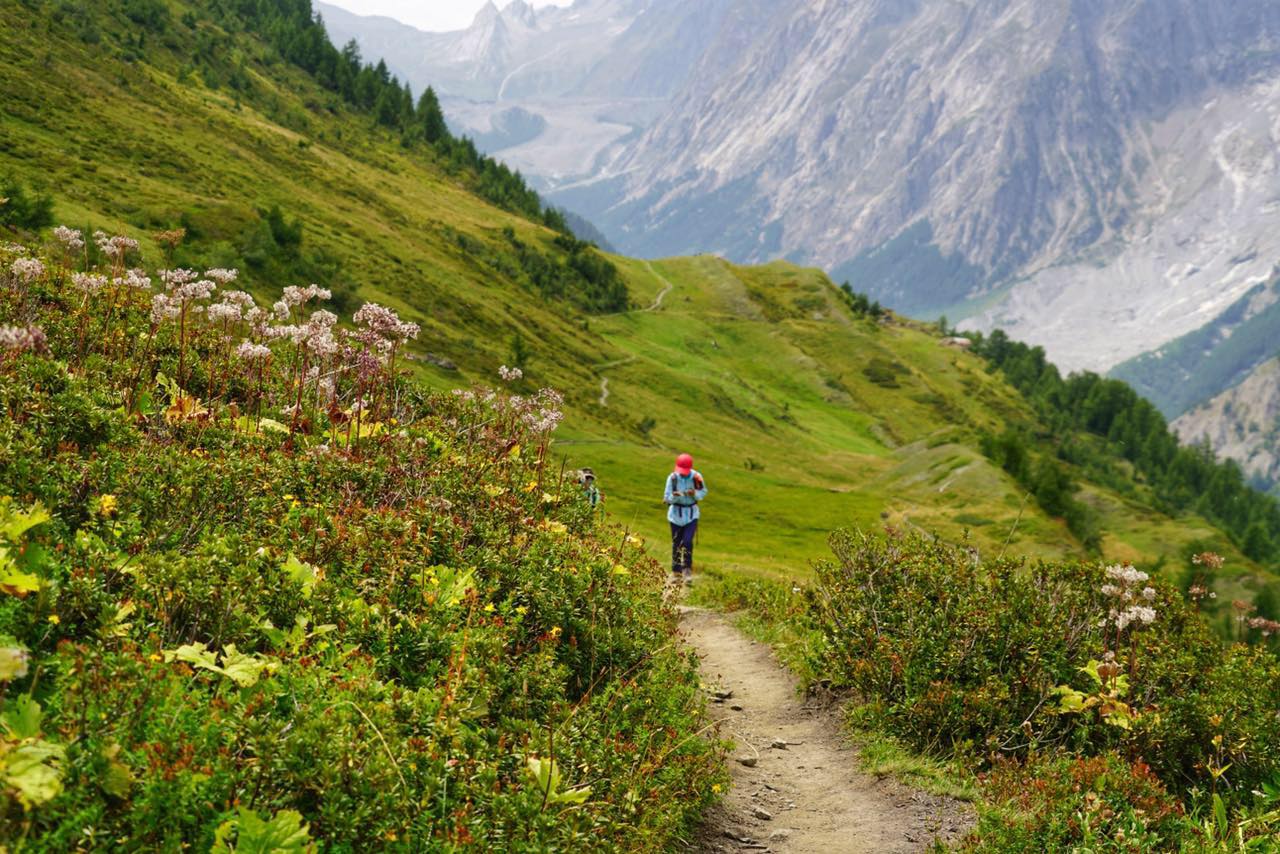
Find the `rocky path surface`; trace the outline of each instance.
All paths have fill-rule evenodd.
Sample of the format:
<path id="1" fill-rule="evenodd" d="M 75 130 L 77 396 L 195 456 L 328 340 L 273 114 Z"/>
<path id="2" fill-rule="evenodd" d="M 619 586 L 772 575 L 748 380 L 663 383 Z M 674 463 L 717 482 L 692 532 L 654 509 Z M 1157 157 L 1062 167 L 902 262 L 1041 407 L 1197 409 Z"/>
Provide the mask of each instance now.
<path id="1" fill-rule="evenodd" d="M 795 678 L 777 662 L 768 646 L 751 641 L 717 612 L 682 607 L 682 631 L 701 659 L 704 682 L 714 689 L 712 714 L 721 724 L 723 736 L 737 745 L 729 763 L 733 783 L 723 802 L 710 815 L 692 850 L 706 852 L 770 851 L 780 854 L 844 854 L 911 852 L 926 850 L 935 839 L 945 843 L 960 838 L 972 823 L 967 805 L 912 789 L 893 780 L 866 775 L 856 769 L 856 752 L 841 735 L 834 710 L 808 707 L 797 693 Z"/>

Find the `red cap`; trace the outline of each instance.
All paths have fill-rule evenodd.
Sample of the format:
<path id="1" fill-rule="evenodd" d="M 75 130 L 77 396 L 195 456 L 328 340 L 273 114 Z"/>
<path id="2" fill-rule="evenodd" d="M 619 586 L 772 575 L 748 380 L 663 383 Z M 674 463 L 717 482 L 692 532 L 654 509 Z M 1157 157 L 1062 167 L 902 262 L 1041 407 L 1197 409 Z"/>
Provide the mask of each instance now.
<path id="1" fill-rule="evenodd" d="M 685 453 L 679 455 L 676 460 L 675 467 L 675 471 L 682 476 L 688 475 L 692 471 L 694 462 L 691 455 Z"/>

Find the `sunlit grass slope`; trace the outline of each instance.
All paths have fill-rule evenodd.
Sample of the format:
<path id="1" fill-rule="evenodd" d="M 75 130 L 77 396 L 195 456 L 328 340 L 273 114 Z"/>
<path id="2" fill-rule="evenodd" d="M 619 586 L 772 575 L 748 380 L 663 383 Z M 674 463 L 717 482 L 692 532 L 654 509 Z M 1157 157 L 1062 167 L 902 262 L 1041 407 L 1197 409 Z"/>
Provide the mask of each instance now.
<path id="1" fill-rule="evenodd" d="M 591 465 L 600 476 L 611 512 L 658 543 L 665 537 L 660 491 L 674 451 L 690 449 L 711 486 L 699 546 L 704 560 L 747 571 L 804 575 L 807 561 L 825 554 L 827 533 L 840 526 L 915 528 L 959 542 L 966 538 L 982 552 L 1051 557 L 1083 552 L 1060 521 L 1046 517 L 1015 481 L 978 452 L 978 435 L 1015 423 L 1034 426 L 1034 417 L 1021 398 L 972 354 L 945 347 L 934 330 L 895 320 L 883 323 L 853 315 L 822 273 L 779 263 L 752 270 L 707 257 L 626 263 L 637 302 L 648 305 L 670 285 L 659 308 L 590 321 L 607 358 L 595 372 L 595 390 L 608 378 L 606 406 L 597 398 L 571 424 L 561 443 L 576 464 Z M 1082 483 L 1082 495 L 1105 519 L 1104 555 L 1147 562 L 1176 558 L 1192 541 L 1206 541 L 1234 556 L 1226 539 L 1198 517 L 1172 519 L 1100 487 Z M 873 381 L 866 370 L 873 362 L 887 363 L 895 376 L 890 383 Z M 652 418 L 647 436 L 636 425 Z M 619 432 L 617 419 L 631 422 Z"/>
<path id="2" fill-rule="evenodd" d="M 237 237 L 275 205 L 303 225 L 305 247 L 321 251 L 364 298 L 384 303 L 424 326 L 417 351 L 441 358 L 415 363 L 421 380 L 439 389 L 489 381 L 511 357 L 515 335 L 528 345 L 526 390 L 549 384 L 565 391 L 570 418 L 558 444 L 569 466 L 591 465 L 599 472 L 610 512 L 661 547 L 666 532 L 659 491 L 675 451 L 692 451 L 712 488 L 699 553 L 703 560 L 745 571 L 803 575 L 808 560 L 823 554 L 828 531 L 847 524 L 921 529 L 980 549 L 1049 557 L 1082 551 L 1061 522 L 1045 516 L 1012 479 L 978 452 L 977 436 L 1016 420 L 1035 430 L 1034 417 L 1017 394 L 968 353 L 944 348 L 930 329 L 855 317 L 823 274 L 781 263 L 748 270 L 708 257 L 646 262 L 616 257 L 636 310 L 606 317 L 584 315 L 566 302 L 542 299 L 522 270 L 515 241 L 553 259 L 564 257 L 552 232 L 484 202 L 428 150 L 408 147 L 243 33 L 230 35 L 199 21 L 191 32 L 176 24 L 165 37 L 142 34 L 109 3 L 93 7 L 100 38 L 87 40 L 49 3 L 0 2 L 0 170 L 53 192 L 60 221 L 138 235 L 153 260 L 161 253 L 150 235 L 186 222 L 191 263 L 235 261 Z M 1102 514 L 1107 556 L 1148 561 L 1177 556 L 1191 541 L 1207 541 L 1245 567 L 1226 540 L 1198 518 L 1170 519 L 1136 502 L 1085 483 L 1082 495 Z M 252 98 L 207 85 L 184 59 L 201 39 L 237 62 L 251 84 Z M 172 2 L 174 22 L 200 4 Z M 877 383 L 865 369 L 880 366 Z"/>

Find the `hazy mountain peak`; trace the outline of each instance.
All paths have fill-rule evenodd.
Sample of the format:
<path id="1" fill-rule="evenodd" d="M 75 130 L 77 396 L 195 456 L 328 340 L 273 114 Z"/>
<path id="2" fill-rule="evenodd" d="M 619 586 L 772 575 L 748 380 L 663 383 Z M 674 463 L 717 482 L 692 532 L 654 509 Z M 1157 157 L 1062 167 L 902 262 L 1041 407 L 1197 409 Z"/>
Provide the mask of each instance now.
<path id="1" fill-rule="evenodd" d="M 493 0 L 486 0 L 485 4 L 478 10 L 473 20 L 471 27 L 476 28 L 488 26 L 502 17 L 501 11 Z"/>
<path id="2" fill-rule="evenodd" d="M 529 3 L 524 0 L 512 0 L 502 11 L 503 18 L 517 23 L 529 28 L 537 27 L 537 10 Z"/>

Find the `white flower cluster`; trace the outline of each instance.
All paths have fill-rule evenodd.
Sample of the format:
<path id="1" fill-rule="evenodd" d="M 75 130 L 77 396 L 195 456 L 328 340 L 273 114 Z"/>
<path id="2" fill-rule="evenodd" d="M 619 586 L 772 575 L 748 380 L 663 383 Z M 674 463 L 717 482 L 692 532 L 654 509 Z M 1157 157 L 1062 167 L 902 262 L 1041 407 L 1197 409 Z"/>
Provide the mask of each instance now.
<path id="1" fill-rule="evenodd" d="M 30 283 L 40 276 L 44 274 L 45 270 L 43 263 L 36 259 L 30 258 L 19 258 L 11 264 L 11 272 L 14 277 L 26 283 Z"/>
<path id="2" fill-rule="evenodd" d="M 110 236 L 101 231 L 95 231 L 94 236 L 95 242 L 99 250 L 103 255 L 116 261 L 123 259 L 131 251 L 136 251 L 140 248 L 137 240 L 122 235 Z"/>
<path id="3" fill-rule="evenodd" d="M 152 302 L 151 319 L 153 323 L 158 324 L 177 318 L 181 312 L 181 304 L 163 293 L 153 295 Z"/>
<path id="4" fill-rule="evenodd" d="M 42 329 L 36 326 L 19 327 L 15 326 L 0 326 L 0 351 L 33 352 L 39 354 L 47 353 L 48 349 L 46 337 Z"/>
<path id="5" fill-rule="evenodd" d="M 1109 619 L 1115 623 L 1119 631 L 1124 631 L 1132 625 L 1143 626 L 1153 624 L 1157 615 L 1156 610 L 1147 603 L 1155 602 L 1157 591 L 1145 583 L 1150 579 L 1148 574 L 1128 565 L 1114 565 L 1106 568 L 1105 573 L 1112 582 L 1103 585 L 1099 590 L 1106 598 L 1117 600 L 1115 605 L 1109 610 Z"/>
<path id="6" fill-rule="evenodd" d="M 77 252 L 85 247 L 82 233 L 80 230 L 70 228 L 64 225 L 60 225 L 53 230 L 53 236 L 62 244 L 66 251 L 71 252 Z"/>
<path id="7" fill-rule="evenodd" d="M 98 274 L 77 272 L 73 274 L 72 281 L 75 288 L 88 296 L 97 294 L 105 288 L 108 282 L 106 277 Z"/>
<path id="8" fill-rule="evenodd" d="M 239 271 L 235 269 L 217 268 L 205 271 L 205 277 L 214 281 L 220 286 L 224 287 L 237 279 Z"/>
<path id="9" fill-rule="evenodd" d="M 134 268 L 129 270 L 119 281 L 123 285 L 128 288 L 138 290 L 150 290 L 152 283 L 151 278 L 145 275 L 143 270 Z"/>
<path id="10" fill-rule="evenodd" d="M 522 379 L 523 375 L 523 371 L 518 367 L 509 367 L 503 364 L 499 369 L 498 373 L 500 378 L 505 382 L 511 383 Z"/>
<path id="11" fill-rule="evenodd" d="M 244 341 L 239 346 L 236 351 L 237 356 L 244 361 L 253 362 L 259 362 L 268 359 L 271 355 L 271 349 L 265 345 L 254 343 L 250 341 Z"/>

